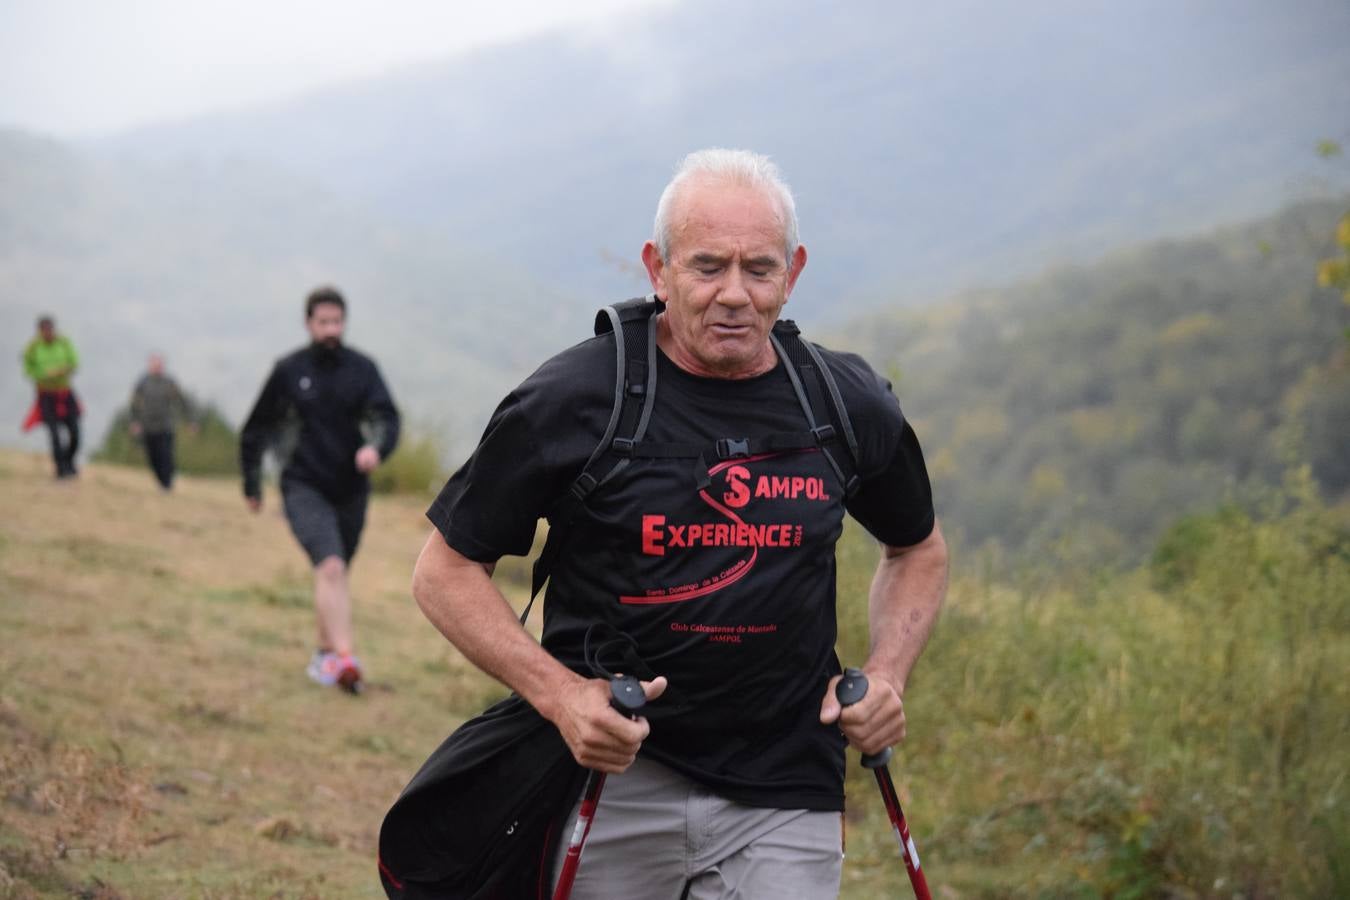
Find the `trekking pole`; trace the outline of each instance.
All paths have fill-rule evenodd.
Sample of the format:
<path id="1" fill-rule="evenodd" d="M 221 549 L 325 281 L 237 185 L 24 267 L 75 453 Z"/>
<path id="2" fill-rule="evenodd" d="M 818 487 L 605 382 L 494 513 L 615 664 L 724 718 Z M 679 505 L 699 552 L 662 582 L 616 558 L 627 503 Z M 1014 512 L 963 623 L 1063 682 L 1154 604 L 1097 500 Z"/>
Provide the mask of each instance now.
<path id="1" fill-rule="evenodd" d="M 553 896 L 553 900 L 569 900 L 584 843 L 588 835 L 606 778 L 606 773 L 591 770 L 587 777 L 577 818 L 567 849 L 565 858 Z M 645 694 L 638 679 L 630 675 L 619 675 L 610 678 L 611 705 L 615 710 L 632 718 L 646 704 Z"/>
<path id="2" fill-rule="evenodd" d="M 925 876 L 920 867 L 920 861 L 887 766 L 892 754 L 892 748 L 888 747 L 879 753 L 862 755 L 861 764 L 874 773 L 914 891 L 918 900 L 932 900 Z M 863 672 L 856 668 L 847 668 L 836 686 L 836 696 L 842 707 L 847 707 L 861 700 L 868 690 L 868 680 Z"/>

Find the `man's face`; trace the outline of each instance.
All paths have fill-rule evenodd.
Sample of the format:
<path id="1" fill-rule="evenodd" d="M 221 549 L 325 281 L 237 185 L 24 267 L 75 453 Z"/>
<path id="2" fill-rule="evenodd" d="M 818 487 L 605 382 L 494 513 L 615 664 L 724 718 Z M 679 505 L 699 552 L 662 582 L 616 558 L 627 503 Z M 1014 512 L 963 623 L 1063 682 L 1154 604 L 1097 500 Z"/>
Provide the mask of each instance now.
<path id="1" fill-rule="evenodd" d="M 313 342 L 333 350 L 341 345 L 345 326 L 345 316 L 342 308 L 333 303 L 320 303 L 313 307 L 312 314 L 306 319 L 306 325 Z"/>
<path id="2" fill-rule="evenodd" d="M 152 355 L 148 357 L 147 366 L 147 370 L 150 374 L 157 375 L 162 374 L 164 369 L 164 365 L 162 357 L 158 355 Z"/>
<path id="3" fill-rule="evenodd" d="M 49 343 L 53 341 L 55 337 L 55 328 L 53 322 L 45 321 L 39 324 L 39 334 L 43 341 Z"/>
<path id="4" fill-rule="evenodd" d="M 685 370 L 708 377 L 743 378 L 769 371 L 777 362 L 768 336 L 806 261 L 805 247 L 797 246 L 790 263 L 785 254 L 783 227 L 775 199 L 763 190 L 730 182 L 703 178 L 685 183 L 677 196 L 671 218 L 669 259 L 663 260 L 652 242 L 643 247 L 643 260 L 658 297 L 667 303 L 657 340 L 668 356 Z"/>

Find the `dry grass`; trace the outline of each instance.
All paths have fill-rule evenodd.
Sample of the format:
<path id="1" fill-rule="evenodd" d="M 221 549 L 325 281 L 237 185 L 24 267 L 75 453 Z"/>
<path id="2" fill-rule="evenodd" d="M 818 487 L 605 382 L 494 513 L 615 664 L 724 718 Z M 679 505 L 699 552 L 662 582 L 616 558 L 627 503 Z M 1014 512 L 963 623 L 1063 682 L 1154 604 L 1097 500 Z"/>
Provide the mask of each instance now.
<path id="1" fill-rule="evenodd" d="M 358 648 L 373 680 L 368 695 L 358 699 L 312 685 L 302 674 L 314 641 L 307 566 L 279 514 L 275 494 L 260 517 L 247 514 L 234 481 L 182 480 L 173 496 L 160 496 L 147 471 L 93 465 L 76 484 L 53 483 L 40 456 L 0 451 L 0 634 L 0 897 L 381 897 L 373 863 L 381 815 L 422 759 L 453 726 L 502 690 L 468 667 L 423 620 L 407 593 L 408 575 L 427 531 L 420 500 L 378 498 L 354 570 Z"/>

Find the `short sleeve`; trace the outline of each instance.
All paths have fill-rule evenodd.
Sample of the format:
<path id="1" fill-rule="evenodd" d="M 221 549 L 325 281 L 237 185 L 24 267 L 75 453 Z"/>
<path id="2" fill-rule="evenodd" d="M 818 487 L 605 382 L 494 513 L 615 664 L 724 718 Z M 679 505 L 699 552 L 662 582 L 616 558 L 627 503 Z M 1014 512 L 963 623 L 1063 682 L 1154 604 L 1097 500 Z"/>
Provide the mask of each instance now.
<path id="1" fill-rule="evenodd" d="M 902 422 L 899 439 L 883 469 L 863 480 L 856 494 L 846 504 L 849 511 L 876 539 L 889 546 L 906 547 L 919 543 L 932 532 L 935 520 L 930 484 L 918 439 L 908 422 Z"/>
<path id="2" fill-rule="evenodd" d="M 545 517 L 575 478 L 604 431 L 612 404 L 614 372 L 612 340 L 592 339 L 550 359 L 502 401 L 490 419 L 474 453 L 448 481 L 426 514 L 453 549 L 476 562 L 493 562 L 505 555 L 526 555 L 530 552 L 539 519 Z"/>
<path id="3" fill-rule="evenodd" d="M 828 356 L 858 441 L 857 471 L 862 483 L 856 493 L 845 502 L 849 513 L 878 540 L 890 546 L 903 547 L 919 543 L 931 533 L 935 520 L 931 487 L 918 438 L 903 413 L 889 383 L 855 354 L 833 353 Z"/>
<path id="4" fill-rule="evenodd" d="M 444 537 L 448 545 L 466 557 L 479 562 L 494 562 L 504 555 L 527 555 L 532 545 L 538 521 L 556 492 L 546 459 L 517 397 L 513 392 L 495 411 L 475 452 L 448 481 L 427 512 L 427 516 Z"/>

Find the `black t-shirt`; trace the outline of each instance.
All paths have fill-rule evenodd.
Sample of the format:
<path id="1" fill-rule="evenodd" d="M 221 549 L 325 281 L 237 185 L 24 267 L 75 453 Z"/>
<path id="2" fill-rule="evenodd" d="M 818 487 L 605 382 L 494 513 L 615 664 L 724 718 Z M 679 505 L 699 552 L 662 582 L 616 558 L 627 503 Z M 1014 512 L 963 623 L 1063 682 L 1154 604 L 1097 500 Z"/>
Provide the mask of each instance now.
<path id="1" fill-rule="evenodd" d="M 833 650 L 836 635 L 834 550 L 845 510 L 843 486 L 818 448 L 720 461 L 712 451 L 716 440 L 805 431 L 805 418 L 782 363 L 764 375 L 736 381 L 691 376 L 659 353 L 656 399 L 645 442 L 708 444 L 709 452 L 700 473 L 691 459 L 637 459 L 591 495 L 571 526 L 545 596 L 543 645 L 567 666 L 586 675 L 581 641 L 590 624 L 601 621 L 635 638 L 641 658 L 671 686 L 644 711 L 653 728 L 641 751 L 738 803 L 776 808 L 842 809 L 843 745 L 838 727 L 819 724 L 819 707 L 829 676 L 841 671 Z M 530 552 L 537 523 L 570 487 L 603 434 L 612 408 L 615 373 L 613 336 L 586 341 L 549 360 L 504 400 L 491 418 L 478 449 L 443 489 L 427 514 L 454 550 L 481 563 Z M 928 536 L 935 523 L 930 488 L 918 443 L 887 384 L 857 356 L 822 350 L 847 407 L 859 444 L 857 470 L 863 485 L 846 507 L 877 539 L 894 546 L 911 546 Z"/>

